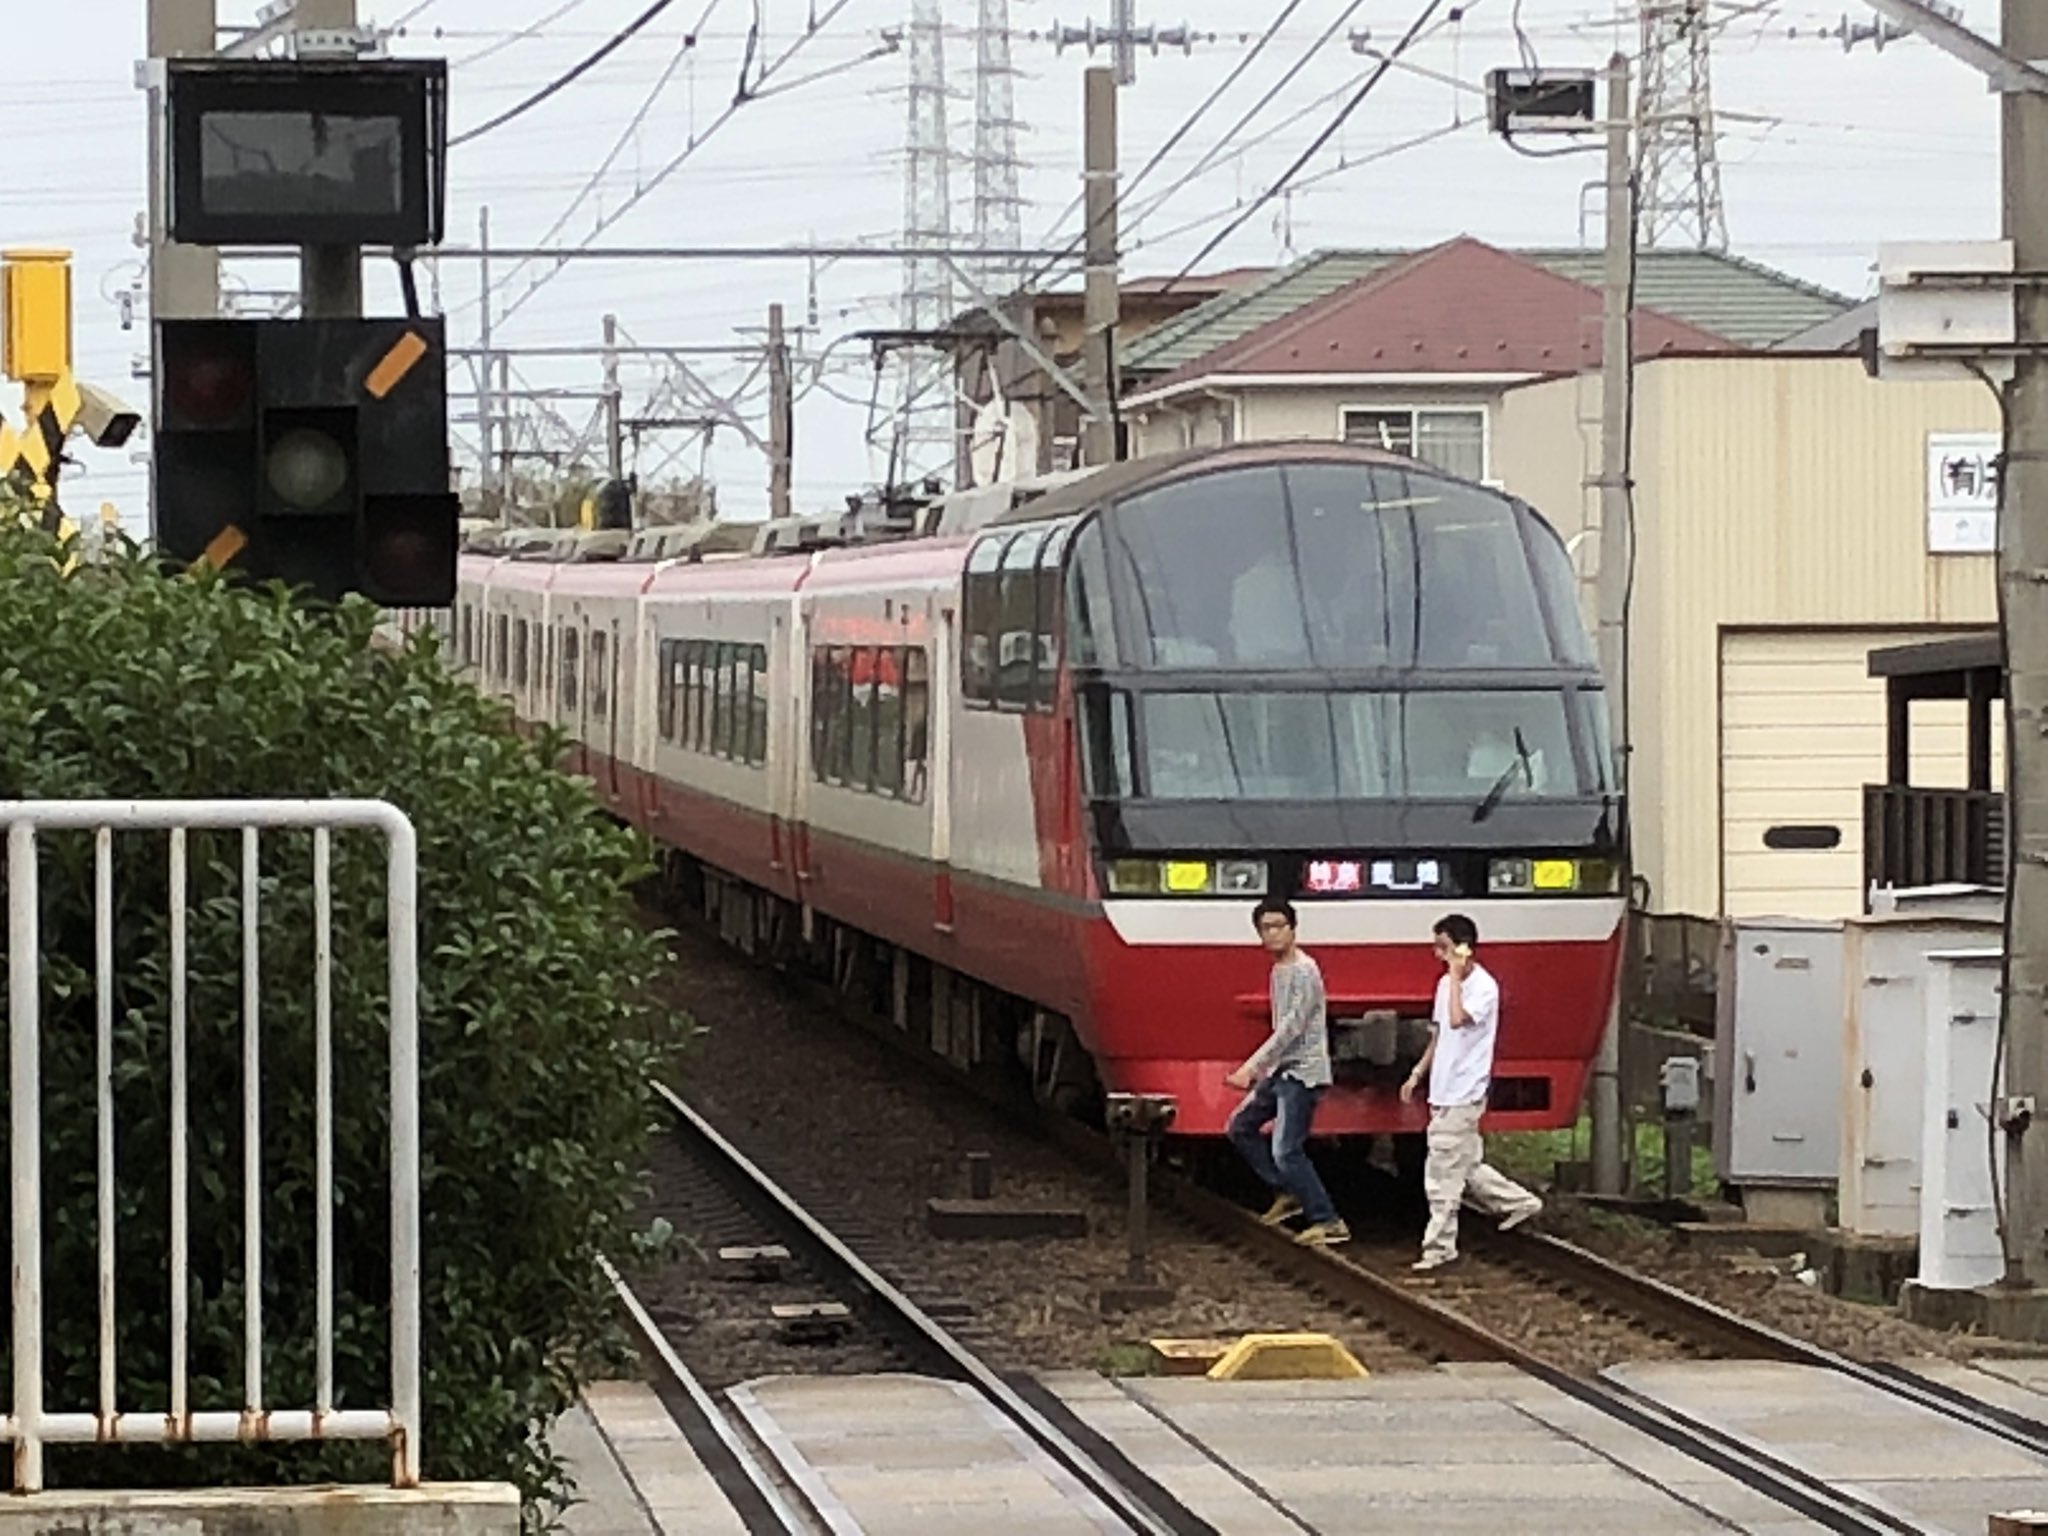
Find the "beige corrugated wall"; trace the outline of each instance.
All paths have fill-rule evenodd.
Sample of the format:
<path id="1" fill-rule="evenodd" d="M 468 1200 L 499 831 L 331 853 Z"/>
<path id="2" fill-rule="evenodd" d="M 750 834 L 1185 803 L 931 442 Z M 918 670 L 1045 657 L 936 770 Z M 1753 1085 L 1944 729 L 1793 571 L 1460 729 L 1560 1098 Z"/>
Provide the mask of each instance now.
<path id="1" fill-rule="evenodd" d="M 1925 437 L 1929 431 L 1996 430 L 1998 414 L 1988 390 L 1971 383 L 1912 384 L 1869 380 L 1856 359 L 1765 357 L 1667 360 L 1644 364 L 1638 373 L 1635 464 L 1639 548 L 1635 619 L 1635 796 L 1639 863 L 1659 909 L 1712 914 L 1721 908 L 1720 666 L 1722 629 L 1933 626 L 1989 623 L 1995 613 L 1989 556 L 1931 556 L 1926 552 Z M 1571 495 L 1587 464 L 1578 422 L 1597 413 L 1598 391 L 1587 380 L 1565 379 L 1510 391 L 1498 416 L 1495 469 L 1510 489 L 1533 500 L 1566 532 L 1580 525 L 1585 498 Z M 1582 569 L 1590 570 L 1591 547 L 1580 548 Z"/>

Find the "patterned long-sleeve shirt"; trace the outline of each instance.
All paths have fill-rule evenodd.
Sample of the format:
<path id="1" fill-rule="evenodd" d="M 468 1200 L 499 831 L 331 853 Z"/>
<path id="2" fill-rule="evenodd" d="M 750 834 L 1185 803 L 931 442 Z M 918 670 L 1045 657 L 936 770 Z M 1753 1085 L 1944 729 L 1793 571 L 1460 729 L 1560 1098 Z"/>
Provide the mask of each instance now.
<path id="1" fill-rule="evenodd" d="M 1310 1088 L 1327 1087 L 1333 1082 L 1326 1022 L 1326 995 L 1322 975 L 1316 961 L 1298 950 L 1292 960 L 1272 967 L 1270 987 L 1272 1034 L 1249 1063 L 1256 1075 L 1288 1075 Z"/>

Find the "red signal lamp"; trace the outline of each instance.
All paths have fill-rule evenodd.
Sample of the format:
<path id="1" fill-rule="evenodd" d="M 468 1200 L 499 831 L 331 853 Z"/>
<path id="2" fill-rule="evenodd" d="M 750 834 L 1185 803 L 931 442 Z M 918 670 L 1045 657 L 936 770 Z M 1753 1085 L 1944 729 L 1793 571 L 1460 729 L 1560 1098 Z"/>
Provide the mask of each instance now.
<path id="1" fill-rule="evenodd" d="M 166 403 L 181 421 L 191 428 L 222 428 L 238 424 L 250 405 L 254 382 L 251 360 L 231 350 L 209 350 L 175 362 L 166 382 Z"/>

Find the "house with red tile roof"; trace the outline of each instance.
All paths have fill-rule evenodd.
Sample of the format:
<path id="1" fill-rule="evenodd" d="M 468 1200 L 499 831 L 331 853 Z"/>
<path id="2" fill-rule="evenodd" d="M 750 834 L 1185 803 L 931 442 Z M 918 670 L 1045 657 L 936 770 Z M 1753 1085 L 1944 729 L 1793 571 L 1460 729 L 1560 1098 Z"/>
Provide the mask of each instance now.
<path id="1" fill-rule="evenodd" d="M 1601 365 L 1602 295 L 1558 260 L 1502 250 L 1463 235 L 1433 248 L 1370 262 L 1360 274 L 1287 306 L 1263 301 L 1274 314 L 1260 322 L 1261 287 L 1245 284 L 1166 325 L 1127 362 L 1123 410 L 1133 454 L 1249 438 L 1333 438 L 1371 442 L 1476 479 L 1491 479 L 1493 415 L 1505 390 L 1543 378 L 1595 370 Z M 1639 288 L 1634 337 L 1638 358 L 1755 350 L 1758 304 L 1705 303 L 1712 289 L 1693 274 L 1688 286 L 1663 285 L 1686 308 L 1729 317 L 1726 328 L 1659 308 Z M 1745 283 L 1784 310 L 1788 330 L 1846 309 L 1849 302 L 1737 262 L 1721 289 Z M 1229 338 L 1205 350 L 1197 345 L 1205 326 Z M 1683 253 L 1699 262 L 1726 263 L 1704 253 Z M 1159 357 L 1176 359 L 1162 372 Z"/>

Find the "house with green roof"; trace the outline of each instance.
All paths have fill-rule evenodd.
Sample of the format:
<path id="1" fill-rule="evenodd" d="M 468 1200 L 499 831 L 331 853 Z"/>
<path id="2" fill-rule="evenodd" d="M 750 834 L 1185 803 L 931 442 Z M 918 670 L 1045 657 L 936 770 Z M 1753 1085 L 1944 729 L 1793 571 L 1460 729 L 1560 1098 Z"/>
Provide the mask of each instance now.
<path id="1" fill-rule="evenodd" d="M 1246 438 L 1341 438 L 1386 446 L 1475 479 L 1491 479 L 1493 419 L 1504 391 L 1543 378 L 1595 370 L 1601 363 L 1602 296 L 1597 286 L 1600 253 L 1576 250 L 1508 251 L 1462 236 L 1422 251 L 1329 251 L 1244 282 L 1152 326 L 1126 346 L 1120 360 L 1130 452 L 1140 454 Z M 1638 358 L 1760 351 L 1815 331 L 1855 309 L 1854 301 L 1735 257 L 1699 251 L 1643 251 L 1637 281 L 1634 339 Z"/>

